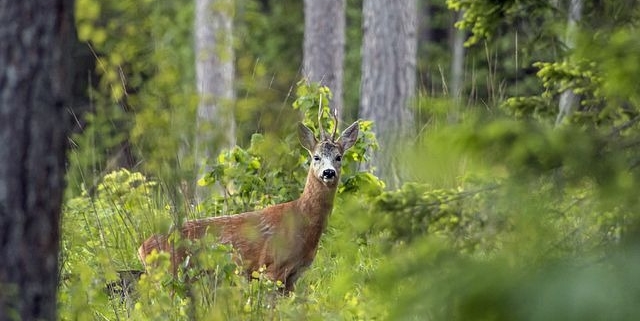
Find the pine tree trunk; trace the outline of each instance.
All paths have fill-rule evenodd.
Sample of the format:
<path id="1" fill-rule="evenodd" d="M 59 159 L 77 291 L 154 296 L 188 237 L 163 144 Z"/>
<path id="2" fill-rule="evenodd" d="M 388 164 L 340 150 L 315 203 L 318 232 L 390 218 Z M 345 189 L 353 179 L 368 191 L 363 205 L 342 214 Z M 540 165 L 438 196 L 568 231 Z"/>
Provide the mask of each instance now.
<path id="1" fill-rule="evenodd" d="M 210 171 L 208 163 L 212 162 L 222 148 L 227 148 L 235 145 L 235 124 L 233 112 L 233 108 L 235 97 L 233 85 L 234 75 L 234 66 L 233 39 L 232 34 L 233 30 L 234 0 L 196 0 L 195 35 L 196 63 L 196 78 L 200 101 L 197 110 L 197 114 L 195 142 L 195 161 L 198 168 L 198 178 Z M 197 187 L 196 194 L 199 199 L 206 197 L 209 191 Z"/>
<path id="2" fill-rule="evenodd" d="M 312 82 L 318 82 L 329 87 L 333 94 L 332 107 L 336 108 L 340 115 L 343 107 L 343 70 L 345 46 L 345 0 L 304 0 L 305 23 L 304 36 L 303 75 Z"/>
<path id="3" fill-rule="evenodd" d="M 461 97 L 463 92 L 464 78 L 464 67 L 465 49 L 464 44 L 466 36 L 466 31 L 454 27 L 453 30 L 452 54 L 451 65 L 451 89 L 450 96 L 459 100 Z M 456 21 L 461 20 L 464 12 L 460 11 L 456 13 Z"/>
<path id="4" fill-rule="evenodd" d="M 582 0 L 570 0 L 568 19 L 567 24 L 567 35 L 566 33 L 565 43 L 568 49 L 573 49 L 575 46 L 575 34 L 577 30 L 577 23 L 581 20 L 582 8 L 583 5 Z M 559 105 L 559 112 L 556 118 L 555 126 L 559 126 L 565 118 L 569 116 L 577 109 L 580 102 L 578 96 L 570 88 L 560 94 Z"/>
<path id="5" fill-rule="evenodd" d="M 68 107 L 73 76 L 68 62 L 71 55 L 73 0 L 36 0 L 28 1 L 0 0 L 0 80 L 0 160 L 0 275 L 0 319 L 43 320 L 56 320 L 56 294 L 58 282 L 58 261 L 61 205 L 64 187 L 65 153 L 70 121 Z"/>
<path id="6" fill-rule="evenodd" d="M 393 149 L 414 133 L 415 121 L 409 106 L 411 100 L 415 93 L 416 79 L 417 17 L 417 5 L 415 0 L 402 1 L 392 0 L 365 0 L 363 4 L 363 29 L 362 72 L 360 117 L 374 121 L 374 129 L 379 140 L 380 150 L 373 158 L 373 165 L 377 170 L 377 174 L 391 186 L 398 185 L 400 178 L 398 161 L 395 157 L 397 150 Z"/>

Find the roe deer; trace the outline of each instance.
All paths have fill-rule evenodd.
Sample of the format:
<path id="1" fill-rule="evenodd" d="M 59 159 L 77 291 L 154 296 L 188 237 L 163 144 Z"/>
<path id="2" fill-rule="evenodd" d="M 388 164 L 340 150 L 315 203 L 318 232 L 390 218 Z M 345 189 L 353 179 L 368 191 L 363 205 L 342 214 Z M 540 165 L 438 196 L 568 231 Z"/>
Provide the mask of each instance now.
<path id="1" fill-rule="evenodd" d="M 209 234 L 214 235 L 219 242 L 232 245 L 239 255 L 237 261 L 248 275 L 264 266 L 266 275 L 270 280 L 283 282 L 285 292 L 292 291 L 294 284 L 301 272 L 311 264 L 315 257 L 320 237 L 327 224 L 327 219 L 332 209 L 335 195 L 341 172 L 341 160 L 344 152 L 355 144 L 358 137 L 359 127 L 357 120 L 351 125 L 336 139 L 336 133 L 338 125 L 337 117 L 334 112 L 334 131 L 329 137 L 320 124 L 320 137 L 318 141 L 311 130 L 300 122 L 298 130 L 300 143 L 311 155 L 311 163 L 302 195 L 297 200 L 271 206 L 263 209 L 240 214 L 191 220 L 184 223 L 181 230 L 181 237 L 190 240 L 200 239 Z M 138 251 L 139 257 L 146 267 L 146 258 L 153 250 L 169 252 L 174 275 L 178 264 L 186 260 L 190 253 L 183 247 L 174 245 L 167 235 L 154 235 L 143 242 Z M 322 116 L 322 111 L 319 116 L 319 123 Z"/>

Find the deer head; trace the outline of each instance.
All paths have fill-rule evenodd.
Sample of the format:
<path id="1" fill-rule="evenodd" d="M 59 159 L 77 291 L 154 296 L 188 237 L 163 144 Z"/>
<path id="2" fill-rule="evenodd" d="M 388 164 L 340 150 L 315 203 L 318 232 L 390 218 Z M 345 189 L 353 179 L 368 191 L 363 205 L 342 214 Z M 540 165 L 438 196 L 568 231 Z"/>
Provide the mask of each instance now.
<path id="1" fill-rule="evenodd" d="M 327 135 L 319 121 L 320 133 L 320 139 L 317 140 L 312 130 L 303 124 L 299 123 L 298 133 L 301 144 L 310 154 L 311 158 L 310 172 L 312 172 L 314 177 L 326 186 L 333 188 L 338 185 L 341 169 L 341 164 L 343 153 L 349 148 L 353 146 L 357 139 L 359 130 L 359 126 L 357 121 L 352 124 L 336 139 L 336 135 L 338 126 L 338 119 L 336 113 L 333 113 L 334 123 L 334 129 L 331 136 Z M 320 121 L 322 115 L 322 111 L 319 116 Z"/>

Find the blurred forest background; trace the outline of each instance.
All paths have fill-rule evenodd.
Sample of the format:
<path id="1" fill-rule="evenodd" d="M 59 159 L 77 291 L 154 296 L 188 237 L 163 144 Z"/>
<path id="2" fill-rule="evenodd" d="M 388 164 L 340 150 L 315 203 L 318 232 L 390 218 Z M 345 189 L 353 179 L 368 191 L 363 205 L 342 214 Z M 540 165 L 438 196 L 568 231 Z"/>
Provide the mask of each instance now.
<path id="1" fill-rule="evenodd" d="M 74 50 L 74 62 L 84 94 L 79 99 L 67 166 L 67 184 L 62 225 L 61 283 L 58 294 L 59 317 L 64 320 L 177 319 L 227 320 L 270 319 L 300 320 L 367 319 L 452 320 L 635 320 L 640 313 L 640 165 L 640 37 L 640 9 L 636 0 L 304 0 L 173 0 L 76 0 L 75 19 L 80 42 Z M 104 285 L 123 278 L 123 271 L 142 270 L 135 253 L 140 241 L 188 218 L 235 213 L 295 199 L 303 188 L 307 159 L 295 136 L 297 121 L 314 122 L 319 103 L 337 109 L 342 125 L 361 118 L 361 139 L 348 156 L 336 204 L 315 261 L 290 297 L 272 296 L 275 285 L 261 276 L 249 282 L 236 275 L 226 249 L 210 250 L 208 268 L 220 272 L 189 284 L 157 270 L 142 277 L 135 291 L 116 298 L 104 291 Z"/>

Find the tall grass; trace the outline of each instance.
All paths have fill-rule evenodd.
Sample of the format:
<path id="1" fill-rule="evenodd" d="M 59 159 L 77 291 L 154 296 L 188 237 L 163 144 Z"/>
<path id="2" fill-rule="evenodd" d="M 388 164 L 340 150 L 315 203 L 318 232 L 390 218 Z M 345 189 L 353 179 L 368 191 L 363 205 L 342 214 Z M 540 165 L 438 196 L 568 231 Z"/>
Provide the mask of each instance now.
<path id="1" fill-rule="evenodd" d="M 510 164 L 493 163 L 493 159 L 460 152 L 469 142 L 452 134 L 452 128 L 443 125 L 442 131 L 433 131 L 419 143 L 416 153 L 406 155 L 412 173 L 422 181 L 442 182 L 437 186 L 420 183 L 408 184 L 395 191 L 382 191 L 379 187 L 345 182 L 314 262 L 297 284 L 296 290 L 289 296 L 279 294 L 278 285 L 256 270 L 253 281 L 246 280 L 231 258 L 230 249 L 209 240 L 194 245 L 206 248 L 198 258 L 200 269 L 181 271 L 176 279 L 171 276 L 167 254 L 153 256 L 157 267 L 143 275 L 131 295 L 110 297 L 104 286 L 118 279 L 120 270 L 141 268 L 134 251 L 143 238 L 153 233 L 167 231 L 175 213 L 159 185 L 139 174 L 122 170 L 106 175 L 93 194 L 84 193 L 67 201 L 63 226 L 63 280 L 59 294 L 61 319 L 146 320 L 256 320 L 401 319 L 454 320 L 492 319 L 501 320 L 602 320 L 632 320 L 638 310 L 632 301 L 639 293 L 637 266 L 639 255 L 634 244 L 624 241 L 625 230 L 636 215 L 637 205 L 620 201 L 620 196 L 599 192 L 599 187 L 589 178 L 562 186 L 554 184 L 554 175 L 511 175 Z M 440 160 L 425 163 L 424 158 L 434 151 L 444 154 Z M 456 155 L 463 155 L 468 166 L 462 168 Z M 455 131 L 470 133 L 456 126 Z"/>

